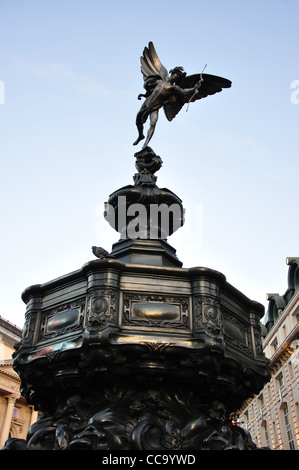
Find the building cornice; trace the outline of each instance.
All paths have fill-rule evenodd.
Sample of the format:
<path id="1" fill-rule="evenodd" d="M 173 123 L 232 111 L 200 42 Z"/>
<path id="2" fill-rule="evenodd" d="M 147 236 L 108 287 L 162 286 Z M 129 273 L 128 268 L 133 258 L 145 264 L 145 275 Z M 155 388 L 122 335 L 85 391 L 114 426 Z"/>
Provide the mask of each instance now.
<path id="1" fill-rule="evenodd" d="M 299 289 L 290 300 L 280 316 L 275 323 L 265 338 L 263 342 L 263 351 L 271 341 L 277 332 L 283 322 L 288 315 L 291 314 L 294 309 L 298 309 L 299 303 Z"/>
<path id="2" fill-rule="evenodd" d="M 8 376 L 13 379 L 17 382 L 20 383 L 20 378 L 18 374 L 12 370 L 5 370 L 5 366 L 4 366 L 0 364 L 0 374 Z"/>
<path id="3" fill-rule="evenodd" d="M 297 324 L 281 344 L 275 352 L 270 359 L 270 363 L 269 364 L 270 368 L 274 367 L 275 363 L 282 357 L 282 355 L 288 354 L 286 355 L 288 356 L 284 357 L 284 361 L 290 356 L 294 349 L 291 345 L 292 342 L 298 337 L 299 333 L 299 323 L 297 323 Z"/>

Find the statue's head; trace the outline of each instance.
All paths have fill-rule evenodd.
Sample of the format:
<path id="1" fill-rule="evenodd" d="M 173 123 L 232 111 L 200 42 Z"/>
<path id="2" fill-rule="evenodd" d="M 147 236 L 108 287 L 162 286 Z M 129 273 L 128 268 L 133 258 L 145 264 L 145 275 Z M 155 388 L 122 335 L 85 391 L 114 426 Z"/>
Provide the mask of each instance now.
<path id="1" fill-rule="evenodd" d="M 177 66 L 169 71 L 170 76 L 173 81 L 176 82 L 180 81 L 182 79 L 186 76 L 186 72 L 185 74 L 183 67 L 179 66 Z"/>

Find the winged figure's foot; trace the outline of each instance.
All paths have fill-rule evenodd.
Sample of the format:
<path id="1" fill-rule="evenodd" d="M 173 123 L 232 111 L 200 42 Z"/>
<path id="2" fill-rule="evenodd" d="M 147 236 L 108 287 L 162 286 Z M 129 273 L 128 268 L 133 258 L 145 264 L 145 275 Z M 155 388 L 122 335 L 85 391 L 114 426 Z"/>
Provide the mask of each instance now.
<path id="1" fill-rule="evenodd" d="M 137 138 L 137 139 L 133 144 L 133 145 L 137 145 L 140 141 L 144 139 L 144 135 L 142 133 L 142 135 Z"/>

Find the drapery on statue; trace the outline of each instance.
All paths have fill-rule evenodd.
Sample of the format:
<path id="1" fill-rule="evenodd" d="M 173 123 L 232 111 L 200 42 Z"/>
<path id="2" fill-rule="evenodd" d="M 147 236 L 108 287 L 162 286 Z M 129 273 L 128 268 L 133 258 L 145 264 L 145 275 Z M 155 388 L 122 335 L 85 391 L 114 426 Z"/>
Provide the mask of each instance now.
<path id="1" fill-rule="evenodd" d="M 137 115 L 136 120 L 136 124 L 139 134 L 137 139 L 133 145 L 137 145 L 141 140 L 145 138 L 143 134 L 143 127 L 149 116 L 150 118 L 150 125 L 143 148 L 147 146 L 153 135 L 158 118 L 159 109 L 163 107 L 167 119 L 170 121 L 177 115 L 185 103 L 193 102 L 197 100 L 219 92 L 224 88 L 229 88 L 231 85 L 231 81 L 217 76 L 201 73 L 187 76 L 182 67 L 176 67 L 168 72 L 161 62 L 155 50 L 153 43 L 149 42 L 149 46 L 144 48 L 143 55 L 140 59 L 141 63 L 141 71 L 143 75 L 144 82 L 145 94 L 139 94 L 137 99 L 146 98 Z"/>

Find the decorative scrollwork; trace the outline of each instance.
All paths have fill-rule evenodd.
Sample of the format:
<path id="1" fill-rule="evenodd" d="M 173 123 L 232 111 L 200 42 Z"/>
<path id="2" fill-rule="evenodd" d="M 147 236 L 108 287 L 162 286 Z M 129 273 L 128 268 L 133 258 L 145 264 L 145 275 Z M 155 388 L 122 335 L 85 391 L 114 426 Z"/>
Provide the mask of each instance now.
<path id="1" fill-rule="evenodd" d="M 60 336 L 77 330 L 82 329 L 85 309 L 85 298 L 76 300 L 62 304 L 50 310 L 41 311 L 41 324 L 39 334 L 39 342 L 50 337 Z"/>
<path id="2" fill-rule="evenodd" d="M 209 335 L 213 336 L 222 337 L 222 317 L 220 307 L 220 302 L 218 298 L 215 298 L 206 296 L 202 296 L 195 299 L 194 331 L 203 331 Z"/>
<path id="3" fill-rule="evenodd" d="M 100 290 L 92 293 L 87 299 L 87 325 L 94 326 L 106 327 L 108 325 L 114 325 L 116 320 L 116 294 L 114 290 Z"/>
<path id="4" fill-rule="evenodd" d="M 101 450 L 123 450 L 127 449 L 148 450 L 170 450 L 189 449 L 198 450 L 257 449 L 248 433 L 233 424 L 227 413 L 226 407 L 219 401 L 203 402 L 198 402 L 198 395 L 189 390 L 180 390 L 173 381 L 167 386 L 163 385 L 158 388 L 141 389 L 137 392 L 133 390 L 129 383 L 129 390 L 120 387 L 117 394 L 111 394 L 112 390 L 106 390 L 106 404 L 101 406 L 99 398 L 91 396 L 71 395 L 62 402 L 52 417 L 45 416 L 31 427 L 28 434 L 27 449 L 32 450 L 76 450 L 80 449 Z"/>
<path id="5" fill-rule="evenodd" d="M 152 294 L 148 295 L 133 293 L 126 293 L 124 296 L 124 304 L 123 325 L 142 326 L 158 328 L 175 328 L 177 329 L 189 327 L 189 298 L 181 296 L 168 296 Z M 142 305 L 144 312 L 136 315 L 133 315 L 138 305 Z M 152 314 L 152 310 L 156 311 Z"/>

